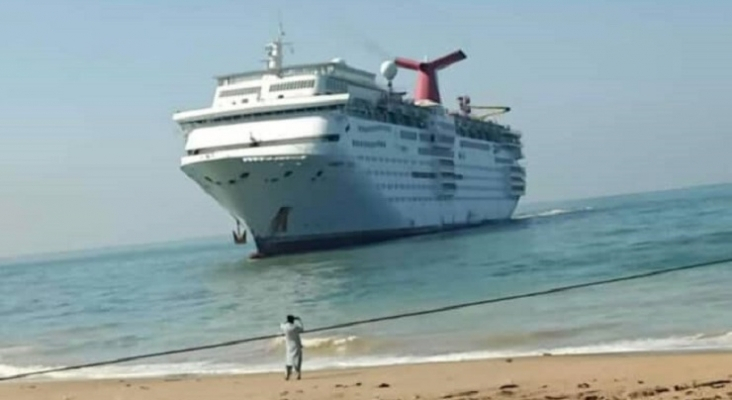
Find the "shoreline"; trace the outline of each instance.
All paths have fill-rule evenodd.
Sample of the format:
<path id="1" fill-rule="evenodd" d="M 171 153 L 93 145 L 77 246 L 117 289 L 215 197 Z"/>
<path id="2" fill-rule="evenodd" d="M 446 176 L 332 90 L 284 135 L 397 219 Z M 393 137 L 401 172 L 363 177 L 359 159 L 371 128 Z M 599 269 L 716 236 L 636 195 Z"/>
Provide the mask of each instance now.
<path id="1" fill-rule="evenodd" d="M 421 360 L 390 363 L 363 365 L 349 365 L 338 367 L 318 367 L 309 369 L 307 365 L 312 361 L 305 358 L 302 372 L 318 373 L 404 367 L 437 365 L 444 364 L 495 362 L 510 360 L 542 359 L 551 357 L 562 358 L 580 358 L 610 357 L 614 358 L 686 355 L 703 355 L 732 354 L 732 349 L 721 348 L 719 349 L 687 349 L 665 350 L 638 350 L 607 352 L 573 353 L 550 353 L 552 352 L 525 354 L 519 353 L 515 355 L 488 357 L 468 357 L 464 359 L 439 359 L 427 361 Z M 280 373 L 279 369 L 273 370 L 238 372 L 232 371 L 177 372 L 132 376 L 123 376 L 81 377 L 77 376 L 67 377 L 52 377 L 43 374 L 9 381 L 0 381 L 0 385 L 12 382 L 45 383 L 62 382 L 77 382 L 127 380 L 154 380 L 180 377 L 205 379 L 210 377 L 257 376 L 276 375 Z M 91 370 L 108 367 L 134 367 L 138 364 L 120 363 L 99 367 L 85 368 L 81 370 Z M 452 355 L 435 355 L 436 358 Z"/>
<path id="2" fill-rule="evenodd" d="M 434 362 L 384 366 L 331 369 L 308 371 L 306 362 L 301 381 L 285 382 L 281 373 L 221 374 L 180 374 L 157 377 L 78 379 L 30 379 L 0 382 L 0 398 L 81 400 L 102 398 L 147 400 L 164 398 L 177 399 L 211 398 L 220 399 L 297 399 L 308 400 L 337 398 L 426 399 L 434 398 L 477 399 L 522 397 L 549 400 L 576 398 L 595 400 L 618 398 L 687 398 L 732 399 L 732 351 L 725 350 L 677 351 L 534 356 L 479 360 Z"/>

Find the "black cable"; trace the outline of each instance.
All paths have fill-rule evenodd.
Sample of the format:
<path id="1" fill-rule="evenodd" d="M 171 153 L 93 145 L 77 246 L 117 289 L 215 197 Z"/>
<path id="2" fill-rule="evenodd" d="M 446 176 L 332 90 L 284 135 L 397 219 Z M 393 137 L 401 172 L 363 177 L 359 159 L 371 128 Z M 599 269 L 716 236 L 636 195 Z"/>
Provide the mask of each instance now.
<path id="1" fill-rule="evenodd" d="M 457 304 L 436 308 L 354 321 L 312 329 L 305 331 L 309 333 L 340 329 L 360 325 L 443 312 L 474 306 L 553 294 L 582 288 L 638 279 L 721 264 L 732 262 L 732 258 L 718 260 L 657 270 L 625 276 L 559 287 L 545 290 Z M 126 357 L 110 360 L 84 364 L 40 370 L 23 373 L 4 377 L 0 377 L 0 381 L 12 380 L 30 376 L 122 363 L 142 359 L 230 346 L 246 343 L 273 339 L 281 336 L 281 334 L 272 334 L 241 339 L 218 343 Z"/>

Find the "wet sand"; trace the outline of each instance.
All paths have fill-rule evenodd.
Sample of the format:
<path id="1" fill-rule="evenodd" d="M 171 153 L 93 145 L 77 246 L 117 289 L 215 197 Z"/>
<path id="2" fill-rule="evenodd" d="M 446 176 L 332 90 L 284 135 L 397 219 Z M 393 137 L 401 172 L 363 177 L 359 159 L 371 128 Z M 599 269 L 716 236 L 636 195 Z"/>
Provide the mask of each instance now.
<path id="1" fill-rule="evenodd" d="M 284 381 L 282 374 L 227 375 L 223 376 L 179 376 L 150 379 L 114 379 L 75 381 L 30 381 L 0 382 L 0 399 L 111 400 L 162 400 L 208 399 L 215 400 L 242 399 L 303 400 L 338 399 L 397 399 L 408 400 L 429 399 L 480 400 L 523 399 L 558 400 L 571 399 L 593 400 L 612 399 L 660 399 L 732 400 L 732 353 L 726 352 L 698 353 L 556 356 L 410 365 L 308 372 L 305 368 L 302 381 Z"/>

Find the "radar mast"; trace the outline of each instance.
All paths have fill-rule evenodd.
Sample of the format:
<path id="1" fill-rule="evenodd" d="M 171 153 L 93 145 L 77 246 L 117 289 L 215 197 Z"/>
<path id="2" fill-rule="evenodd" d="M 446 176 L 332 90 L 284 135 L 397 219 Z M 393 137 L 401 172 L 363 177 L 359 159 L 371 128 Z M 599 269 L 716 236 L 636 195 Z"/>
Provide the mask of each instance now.
<path id="1" fill-rule="evenodd" d="M 267 44 L 265 48 L 267 55 L 266 61 L 268 70 L 277 71 L 281 70 L 283 63 L 283 51 L 284 47 L 289 47 L 292 53 L 294 50 L 291 42 L 285 42 L 283 41 L 285 34 L 281 18 L 278 22 L 278 35 L 275 40 Z"/>

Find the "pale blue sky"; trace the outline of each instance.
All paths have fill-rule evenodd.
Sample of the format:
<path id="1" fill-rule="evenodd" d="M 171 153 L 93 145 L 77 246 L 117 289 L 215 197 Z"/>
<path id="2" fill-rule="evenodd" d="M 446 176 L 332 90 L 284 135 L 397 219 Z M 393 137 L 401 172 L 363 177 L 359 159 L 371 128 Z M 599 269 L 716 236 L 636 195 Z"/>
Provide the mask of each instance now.
<path id="1" fill-rule="evenodd" d="M 264 45 L 276 32 L 277 9 L 281 10 L 287 33 L 296 47 L 291 63 L 327 60 L 339 55 L 350 63 L 376 72 L 385 55 L 421 58 L 463 48 L 469 59 L 441 73 L 442 94 L 447 103 L 463 92 L 471 95 L 473 103 L 506 104 L 514 109 L 504 120 L 523 132 L 528 171 L 528 201 L 588 197 L 732 181 L 732 22 L 732 1 L 404 1 L 349 1 L 145 0 L 121 1 L 5 0 L 0 3 L 0 147 L 3 151 L 0 160 L 0 256 L 225 234 L 231 229 L 231 218 L 178 170 L 183 143 L 170 116 L 176 109 L 207 107 L 214 91 L 213 75 L 259 68 Z M 396 85 L 411 91 L 415 75 L 401 70 Z"/>

